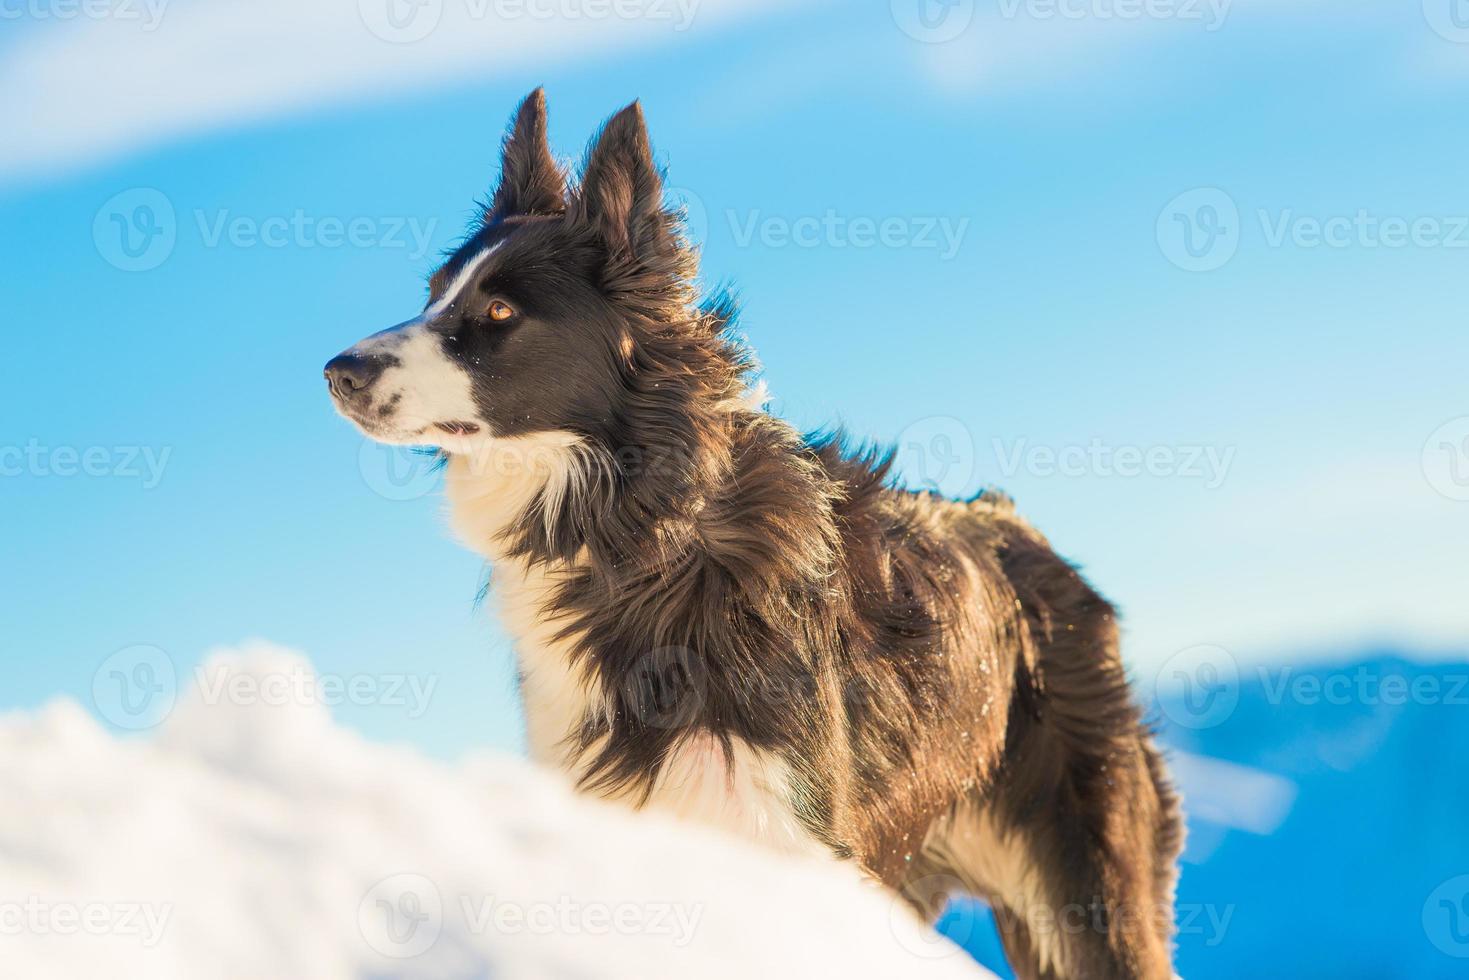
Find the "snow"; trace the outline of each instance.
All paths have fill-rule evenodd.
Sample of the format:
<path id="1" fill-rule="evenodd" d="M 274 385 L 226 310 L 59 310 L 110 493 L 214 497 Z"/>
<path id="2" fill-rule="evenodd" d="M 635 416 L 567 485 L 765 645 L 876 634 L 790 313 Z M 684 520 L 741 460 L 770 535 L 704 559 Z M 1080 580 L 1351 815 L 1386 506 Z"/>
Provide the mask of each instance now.
<path id="1" fill-rule="evenodd" d="M 957 949 L 912 919 L 904 907 L 834 862 L 793 862 L 709 832 L 577 797 L 557 778 L 511 756 L 482 756 L 451 765 L 428 759 L 413 749 L 369 742 L 335 722 L 320 700 L 205 696 L 196 684 L 152 735 L 112 735 L 72 700 L 0 720 L 0 975 L 30 978 L 419 978 L 586 978 L 806 976 L 971 978 L 986 975 Z M 310 664 L 290 651 L 259 645 L 215 656 L 200 676 L 298 677 Z"/>

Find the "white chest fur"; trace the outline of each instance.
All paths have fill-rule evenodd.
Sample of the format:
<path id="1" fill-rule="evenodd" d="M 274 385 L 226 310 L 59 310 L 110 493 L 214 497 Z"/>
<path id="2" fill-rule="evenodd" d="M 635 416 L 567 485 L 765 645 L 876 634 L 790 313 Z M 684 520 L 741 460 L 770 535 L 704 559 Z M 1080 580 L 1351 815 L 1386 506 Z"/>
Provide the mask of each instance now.
<path id="1" fill-rule="evenodd" d="M 445 476 L 453 526 L 464 543 L 493 562 L 492 590 L 500 620 L 516 645 L 530 754 L 537 762 L 578 775 L 567 749 L 567 738 L 590 717 L 605 710 L 602 692 L 574 669 L 569 655 L 576 638 L 557 639 L 564 622 L 555 615 L 553 596 L 558 570 L 505 557 L 499 543 L 504 533 L 545 487 L 547 494 L 574 492 L 586 466 L 576 455 L 574 438 L 556 433 L 514 440 L 500 440 L 474 454 L 452 456 Z M 795 814 L 788 767 L 784 759 L 741 742 L 735 745 L 732 765 L 711 737 L 694 735 L 683 741 L 659 774 L 648 805 L 689 820 L 711 825 L 786 852 L 825 854 L 825 849 L 808 835 Z"/>
<path id="2" fill-rule="evenodd" d="M 493 562 L 492 595 L 501 622 L 515 643 L 531 758 L 543 764 L 564 768 L 566 757 L 564 741 L 593 711 L 594 694 L 570 662 L 571 639 L 557 640 L 560 624 L 552 614 L 556 572 L 546 566 L 506 556 L 501 544 L 505 533 L 544 488 L 554 486 L 563 493 L 572 477 L 574 437 L 556 434 L 499 441 L 478 448 L 476 454 L 451 456 L 446 478 L 446 494 L 450 502 L 452 523 L 461 541 Z"/>
<path id="3" fill-rule="evenodd" d="M 565 740 L 599 709 L 600 695 L 571 663 L 572 639 L 556 639 L 561 624 L 551 615 L 555 576 L 547 569 L 518 561 L 507 561 L 496 565 L 491 589 L 502 625 L 515 641 L 527 729 L 527 741 L 532 758 L 539 763 L 569 769 Z"/>

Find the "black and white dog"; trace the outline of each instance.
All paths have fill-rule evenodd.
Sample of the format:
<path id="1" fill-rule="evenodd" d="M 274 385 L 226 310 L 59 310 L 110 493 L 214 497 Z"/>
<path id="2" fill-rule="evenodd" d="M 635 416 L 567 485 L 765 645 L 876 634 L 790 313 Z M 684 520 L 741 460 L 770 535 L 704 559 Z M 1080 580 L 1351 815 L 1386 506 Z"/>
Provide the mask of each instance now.
<path id="1" fill-rule="evenodd" d="M 1023 977 L 1167 977 L 1180 820 L 1177 800 L 1123 674 L 1113 609 L 997 494 L 961 503 L 890 487 L 888 454 L 844 451 L 839 438 L 806 439 L 751 398 L 751 357 L 728 330 L 735 312 L 729 299 L 695 296 L 696 258 L 664 196 L 638 104 L 616 113 L 594 141 L 573 187 L 547 148 L 544 96 L 538 89 L 523 102 L 505 143 L 501 181 L 474 232 L 430 279 L 427 307 L 409 322 L 366 338 L 328 363 L 325 372 L 337 409 L 375 440 L 439 447 L 457 533 L 494 563 L 493 593 L 517 647 L 531 750 L 537 759 L 569 772 L 586 791 L 708 822 L 782 850 L 837 855 L 932 913 L 949 891 L 968 890 L 993 900 L 1011 960 Z"/>

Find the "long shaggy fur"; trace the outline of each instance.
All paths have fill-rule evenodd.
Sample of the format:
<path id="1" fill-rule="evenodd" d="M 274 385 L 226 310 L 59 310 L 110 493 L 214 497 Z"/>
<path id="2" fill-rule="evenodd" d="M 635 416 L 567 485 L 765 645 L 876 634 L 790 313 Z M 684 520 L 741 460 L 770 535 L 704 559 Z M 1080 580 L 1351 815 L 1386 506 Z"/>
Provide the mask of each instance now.
<path id="1" fill-rule="evenodd" d="M 528 98 L 506 147 L 505 173 L 483 226 L 433 280 L 431 303 L 479 251 L 497 248 L 485 290 L 532 309 L 520 331 L 559 329 L 576 337 L 562 354 L 563 385 L 547 381 L 510 411 L 478 386 L 479 420 L 501 439 L 550 430 L 566 436 L 559 471 L 533 487 L 502 527 L 468 532 L 501 563 L 546 578 L 539 611 L 587 704 L 564 733 L 562 759 L 587 791 L 638 802 L 648 800 L 673 765 L 713 756 L 732 774 L 746 757 L 766 760 L 784 782 L 780 795 L 807 836 L 932 912 L 951 891 L 976 891 L 995 902 L 1011 959 L 1025 977 L 1168 977 L 1174 863 L 1181 843 L 1178 803 L 1123 675 L 1114 611 L 999 495 L 961 502 L 894 488 L 887 451 L 849 447 L 841 434 L 810 438 L 743 402 L 753 361 L 732 332 L 736 309 L 726 295 L 695 305 L 695 256 L 665 204 L 637 104 L 614 116 L 590 150 L 578 188 L 565 190 L 544 146 L 544 101 Z M 519 344 L 551 344 L 553 335 L 506 334 L 465 355 L 467 322 L 456 322 L 450 354 L 507 377 Z"/>

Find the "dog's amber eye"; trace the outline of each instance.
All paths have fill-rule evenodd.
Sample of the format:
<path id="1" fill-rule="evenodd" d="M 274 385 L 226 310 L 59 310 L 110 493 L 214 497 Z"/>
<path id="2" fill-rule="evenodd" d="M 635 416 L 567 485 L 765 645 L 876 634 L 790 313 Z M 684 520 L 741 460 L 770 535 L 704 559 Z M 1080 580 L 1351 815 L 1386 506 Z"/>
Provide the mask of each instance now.
<path id="1" fill-rule="evenodd" d="M 507 320 L 515 314 L 515 310 L 507 303 L 501 300 L 493 300 L 490 305 L 488 311 L 489 316 L 492 320 L 499 321 Z"/>

